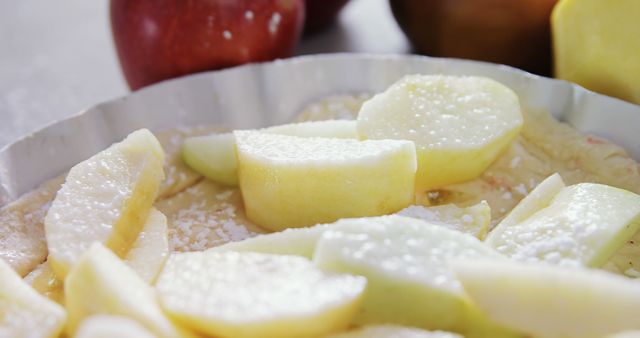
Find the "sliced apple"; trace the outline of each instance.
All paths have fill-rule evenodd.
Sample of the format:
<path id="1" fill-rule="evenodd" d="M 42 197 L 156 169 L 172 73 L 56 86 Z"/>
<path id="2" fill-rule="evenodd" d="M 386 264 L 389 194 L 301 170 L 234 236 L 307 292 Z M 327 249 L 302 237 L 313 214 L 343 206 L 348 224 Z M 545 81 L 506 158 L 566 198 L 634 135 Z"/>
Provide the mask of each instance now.
<path id="1" fill-rule="evenodd" d="M 140 234 L 125 258 L 125 262 L 147 283 L 152 284 L 163 266 L 169 254 L 167 219 L 161 212 L 154 208 L 152 208 Z"/>
<path id="2" fill-rule="evenodd" d="M 520 216 L 507 217 L 507 221 L 511 220 L 521 222 L 501 224 L 490 235 L 488 243 L 502 253 L 518 261 L 541 261 L 554 264 L 571 265 L 584 265 L 594 267 L 600 267 L 629 239 L 640 229 L 640 195 L 624 190 L 600 184 L 583 183 L 564 188 L 553 198 L 548 206 L 532 214 L 522 221 Z M 523 210 L 515 210 L 519 213 Z"/>
<path id="3" fill-rule="evenodd" d="M 383 217 L 339 220 L 337 227 L 326 230 L 318 241 L 314 258 L 315 263 L 322 269 L 365 276 L 369 282 L 360 313 L 356 319 L 356 323 L 391 323 L 414 326 L 423 328 L 467 332 L 476 324 L 474 309 L 464 294 L 461 286 L 448 267 L 449 261 L 455 258 L 466 257 L 478 258 L 483 257 L 502 259 L 500 255 L 473 236 L 415 219 L 396 215 Z"/>
<path id="4" fill-rule="evenodd" d="M 188 137 L 184 142 L 182 149 L 183 160 L 192 168 L 204 176 L 216 182 L 232 186 L 238 185 L 237 166 L 236 143 L 232 133 L 222 133 L 203 136 Z M 305 137 L 351 138 L 355 140 L 358 136 L 355 121 L 349 120 L 326 120 L 328 121 L 304 122 L 281 125 L 260 129 L 259 132 Z"/>
<path id="5" fill-rule="evenodd" d="M 56 277 L 48 262 L 42 263 L 32 271 L 24 277 L 24 281 L 40 294 L 59 304 L 64 304 L 64 289 L 62 280 Z"/>
<path id="6" fill-rule="evenodd" d="M 20 276 L 2 259 L 0 259 L 0 336 L 5 337 L 14 337 L 53 338 L 58 337 L 64 326 L 66 318 L 66 312 L 61 306 L 39 294 L 20 278 Z"/>
<path id="7" fill-rule="evenodd" d="M 85 319 L 79 327 L 74 338 L 156 338 L 156 336 L 139 323 L 127 317 L 106 315 L 96 315 Z"/>
<path id="8" fill-rule="evenodd" d="M 312 227 L 302 228 L 292 228 L 279 232 L 258 235 L 241 241 L 232 242 L 216 247 L 209 249 L 209 251 L 233 251 L 242 252 L 246 251 L 270 254 L 291 255 L 302 256 L 312 260 L 317 241 L 325 230 L 334 225 L 332 224 L 321 224 Z"/>
<path id="9" fill-rule="evenodd" d="M 493 245 L 495 241 L 499 241 L 499 238 L 505 236 L 504 232 L 514 225 L 523 222 L 537 212 L 549 206 L 558 193 L 563 190 L 566 186 L 560 175 L 555 173 L 544 180 L 539 184 L 513 208 L 505 218 L 491 231 L 487 237 L 486 242 Z"/>
<path id="10" fill-rule="evenodd" d="M 454 333 L 439 331 L 428 331 L 416 328 L 393 325 L 371 325 L 346 332 L 328 336 L 327 338 L 462 338 L 462 336 Z"/>
<path id="11" fill-rule="evenodd" d="M 65 182 L 51 205 L 44 222 L 49 255 L 49 263 L 58 277 L 64 278 L 73 265 L 92 243 L 97 242 L 103 243 L 120 256 L 124 256 L 138 236 L 156 196 L 163 177 L 163 151 L 156 138 L 145 128 L 131 134 L 123 141 L 114 145 L 73 167 L 68 174 Z"/>
<path id="12" fill-rule="evenodd" d="M 486 236 L 491 222 L 491 209 L 489 205 L 485 200 L 479 203 L 468 207 L 459 207 L 454 204 L 450 204 L 426 207 L 419 205 L 410 206 L 398 212 L 398 215 L 420 219 L 429 222 L 440 224 L 448 228 L 472 235 L 481 240 Z"/>
<path id="13" fill-rule="evenodd" d="M 497 322 L 535 337 L 574 337 L 579 338 L 599 337 L 625 330 L 640 329 L 640 322 L 637 315 L 640 311 L 640 284 L 636 281 L 602 271 L 577 268 L 560 267 L 544 264 L 526 264 L 510 261 L 465 260 L 453 262 L 453 269 L 464 287 L 465 291 L 480 308 L 492 319 Z"/>
<path id="14" fill-rule="evenodd" d="M 523 119 L 517 95 L 509 88 L 491 79 L 479 77 L 461 77 L 434 75 L 409 75 L 396 82 L 384 92 L 375 96 L 363 104 L 358 116 L 357 127 L 361 137 L 369 139 L 402 139 L 414 141 L 416 145 L 418 164 L 416 187 L 419 191 L 442 187 L 447 184 L 460 182 L 472 179 L 480 175 L 510 143 L 520 130 L 523 124 Z"/>
<path id="15" fill-rule="evenodd" d="M 164 309 L 177 320 L 203 333 L 218 337 L 317 337 L 347 328 L 357 310 L 367 281 L 361 277 L 327 273 L 318 269 L 307 259 L 295 256 L 271 255 L 254 253 L 222 252 L 208 251 L 172 254 L 157 281 L 157 287 Z"/>
<path id="16" fill-rule="evenodd" d="M 163 313 L 157 300 L 154 290 L 147 284 L 129 267 L 108 249 L 99 243 L 95 243 L 90 248 L 77 262 L 65 280 L 65 302 L 69 317 L 67 329 L 70 334 L 74 334 L 83 320 L 94 315 L 105 314 L 127 316 L 137 321 L 158 337 L 186 337 L 185 333 L 175 326 Z"/>
<path id="17" fill-rule="evenodd" d="M 361 141 L 348 139 L 304 138 L 247 131 L 236 131 L 240 184 L 248 218 L 260 226 L 276 231 L 291 227 L 300 227 L 332 222 L 341 218 L 352 217 L 377 216 L 395 212 L 409 205 L 414 199 L 414 182 L 416 166 L 415 148 L 412 142 L 401 140 L 379 140 Z"/>

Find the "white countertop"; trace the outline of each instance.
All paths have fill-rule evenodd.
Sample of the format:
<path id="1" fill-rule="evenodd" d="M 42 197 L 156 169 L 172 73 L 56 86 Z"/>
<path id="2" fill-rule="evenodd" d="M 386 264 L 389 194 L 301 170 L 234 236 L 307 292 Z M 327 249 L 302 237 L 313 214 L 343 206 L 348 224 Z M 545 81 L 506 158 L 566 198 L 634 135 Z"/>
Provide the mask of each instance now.
<path id="1" fill-rule="evenodd" d="M 71 0 L 59 1 L 37 0 L 0 0 L 0 148 L 18 138 L 53 122 L 75 114 L 97 103 L 127 94 L 129 91 L 122 76 L 111 37 L 108 15 L 108 0 Z M 409 44 L 392 17 L 387 0 L 351 0 L 343 10 L 335 24 L 325 31 L 303 39 L 296 51 L 296 55 L 333 52 L 405 53 L 410 51 Z"/>

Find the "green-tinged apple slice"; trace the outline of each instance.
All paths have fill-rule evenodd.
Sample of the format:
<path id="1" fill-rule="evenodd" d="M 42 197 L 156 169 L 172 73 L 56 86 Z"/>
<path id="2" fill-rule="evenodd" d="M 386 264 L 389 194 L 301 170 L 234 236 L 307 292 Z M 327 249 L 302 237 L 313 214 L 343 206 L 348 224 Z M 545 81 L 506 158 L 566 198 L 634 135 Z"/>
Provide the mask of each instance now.
<path id="1" fill-rule="evenodd" d="M 339 220 L 337 227 L 326 230 L 318 241 L 314 257 L 315 263 L 323 269 L 365 276 L 369 282 L 361 310 L 355 321 L 360 324 L 375 323 L 391 323 L 414 326 L 423 328 L 467 332 L 475 325 L 474 308 L 465 296 L 460 284 L 448 267 L 450 260 L 463 257 L 475 258 L 482 257 L 502 259 L 502 256 L 473 236 L 420 220 L 395 215 L 372 218 Z"/>
<path id="2" fill-rule="evenodd" d="M 528 264 L 511 261 L 466 260 L 453 262 L 452 267 L 468 295 L 490 318 L 501 324 L 526 333 L 534 337 L 558 337 L 595 338 L 622 331 L 640 329 L 640 321 L 637 316 L 640 311 L 640 285 L 637 281 L 598 270 L 572 267 L 561 267 L 544 264 Z"/>
<path id="3" fill-rule="evenodd" d="M 170 257 L 156 284 L 164 309 L 178 321 L 203 333 L 218 337 L 280 337 L 318 337 L 345 329 L 356 313 L 367 282 L 362 277 L 324 272 L 316 267 L 307 259 L 296 256 L 274 255 L 246 252 L 224 252 L 207 251 L 174 254 Z"/>
<path id="4" fill-rule="evenodd" d="M 603 269 L 616 273 L 625 275 L 634 278 L 640 278 L 640 229 L 616 251 L 603 266 Z"/>
<path id="5" fill-rule="evenodd" d="M 0 337 L 54 338 L 59 336 L 64 326 L 66 318 L 66 313 L 63 307 L 41 295 L 29 286 L 4 260 L 0 258 Z"/>
<path id="6" fill-rule="evenodd" d="M 428 331 L 416 328 L 394 325 L 370 325 L 346 332 L 328 336 L 327 338 L 463 338 L 460 335 L 453 333 L 441 331 Z"/>
<path id="7" fill-rule="evenodd" d="M 182 150 L 182 158 L 187 165 L 204 176 L 216 182 L 232 186 L 238 185 L 237 166 L 237 159 L 235 147 L 235 139 L 232 133 L 222 133 L 203 136 L 197 136 L 186 138 L 183 143 Z"/>
<path id="8" fill-rule="evenodd" d="M 99 243 L 95 243 L 80 259 L 66 278 L 64 287 L 65 293 L 65 303 L 69 316 L 67 329 L 70 334 L 74 334 L 83 320 L 94 315 L 104 314 L 115 315 L 120 315 L 132 318 L 159 337 L 167 338 L 192 337 L 173 324 L 162 311 L 156 297 L 154 290 L 145 282 L 127 265 L 108 249 Z"/>
<path id="9" fill-rule="evenodd" d="M 549 205 L 521 220 L 519 216 L 510 224 L 501 224 L 489 236 L 488 243 L 500 252 L 516 260 L 529 262 L 540 261 L 549 263 L 574 266 L 583 265 L 600 268 L 640 227 L 640 195 L 621 189 L 599 184 L 583 183 L 563 188 L 552 200 Z"/>
<path id="10" fill-rule="evenodd" d="M 136 321 L 130 318 L 122 316 L 104 315 L 95 315 L 84 320 L 79 327 L 74 338 L 155 338 L 157 337 L 148 330 L 142 325 Z"/>
<path id="11" fill-rule="evenodd" d="M 235 138 L 231 132 L 204 136 L 189 137 L 184 141 L 182 151 L 183 160 L 192 168 L 204 176 L 216 182 L 232 186 L 238 185 L 236 146 Z M 350 120 L 329 120 L 323 121 L 295 123 L 275 126 L 258 130 L 262 132 L 276 134 L 306 137 L 348 138 L 357 139 L 356 121 Z"/>

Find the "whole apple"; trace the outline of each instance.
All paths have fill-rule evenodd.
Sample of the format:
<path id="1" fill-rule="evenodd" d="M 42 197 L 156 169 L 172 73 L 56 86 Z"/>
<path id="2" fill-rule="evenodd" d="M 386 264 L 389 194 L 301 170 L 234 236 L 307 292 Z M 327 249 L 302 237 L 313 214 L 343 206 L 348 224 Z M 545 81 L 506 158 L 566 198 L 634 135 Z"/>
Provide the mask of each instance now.
<path id="1" fill-rule="evenodd" d="M 426 55 L 465 58 L 506 64 L 544 75 L 550 74 L 551 67 L 550 14 L 557 0 L 389 0 L 392 11 L 398 23 L 418 52 Z"/>
<path id="2" fill-rule="evenodd" d="M 112 31 L 117 52 L 124 75 L 132 90 L 166 79 L 201 71 L 224 68 L 250 62 L 266 61 L 290 56 L 299 39 L 303 27 L 304 17 L 304 0 L 111 0 L 110 7 Z"/>
<path id="3" fill-rule="evenodd" d="M 304 33 L 307 34 L 314 33 L 325 28 L 335 20 L 335 18 L 340 11 L 349 0 L 306 0 L 306 11 L 304 29 Z"/>

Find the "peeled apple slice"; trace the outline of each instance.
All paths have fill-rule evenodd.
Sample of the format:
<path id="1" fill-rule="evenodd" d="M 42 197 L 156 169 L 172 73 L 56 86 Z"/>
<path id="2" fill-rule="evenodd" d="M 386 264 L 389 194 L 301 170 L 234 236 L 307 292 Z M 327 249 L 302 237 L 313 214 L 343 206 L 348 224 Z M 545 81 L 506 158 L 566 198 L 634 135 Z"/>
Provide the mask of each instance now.
<path id="1" fill-rule="evenodd" d="M 236 187 L 238 183 L 237 169 L 236 142 L 232 133 L 223 133 L 204 136 L 189 137 L 183 142 L 182 153 L 184 161 L 192 168 L 204 176 L 216 182 Z M 288 124 L 261 129 L 260 132 L 304 137 L 358 138 L 355 121 L 345 120 L 329 120 L 327 121 L 307 122 Z"/>
<path id="2" fill-rule="evenodd" d="M 95 243 L 81 258 L 70 272 L 65 281 L 65 303 L 69 316 L 67 329 L 70 334 L 74 334 L 83 320 L 95 315 L 105 314 L 125 316 L 135 320 L 157 336 L 166 338 L 189 337 L 178 329 L 163 313 L 157 300 L 155 291 L 148 285 L 129 267 L 108 249 L 99 243 Z"/>
<path id="3" fill-rule="evenodd" d="M 99 315 L 95 315 L 84 320 L 78 329 L 75 338 L 156 338 L 156 336 L 154 335 L 143 326 L 134 320 L 121 316 Z"/>
<path id="4" fill-rule="evenodd" d="M 566 186 L 563 180 L 559 174 L 555 173 L 544 180 L 539 184 L 512 209 L 509 213 L 490 233 L 487 237 L 487 243 L 493 243 L 494 238 L 499 238 L 504 236 L 504 232 L 512 226 L 519 223 L 523 222 L 537 212 L 549 206 L 553 200 Z"/>
<path id="5" fill-rule="evenodd" d="M 501 259 L 500 255 L 475 237 L 416 219 L 399 216 L 385 216 L 383 217 L 339 220 L 339 227 L 326 230 L 317 243 L 314 261 L 320 267 L 327 270 L 365 276 L 368 281 L 367 290 L 359 315 L 356 319 L 357 324 L 376 323 L 391 323 L 425 328 L 464 332 L 472 330 L 474 313 L 472 305 L 467 299 L 459 282 L 448 267 L 450 260 L 463 257 L 476 258 L 483 257 Z"/>
<path id="6" fill-rule="evenodd" d="M 203 136 L 190 137 L 184 140 L 182 148 L 182 158 L 187 165 L 204 176 L 216 182 L 235 187 L 238 183 L 237 170 L 237 158 L 235 148 L 235 139 L 232 133 L 222 133 Z"/>
<path id="7" fill-rule="evenodd" d="M 640 195 L 621 189 L 599 184 L 583 183 L 563 188 L 553 199 L 548 206 L 517 223 L 511 224 L 499 224 L 486 242 L 500 252 L 516 260 L 532 262 L 538 261 L 556 264 L 575 266 L 584 265 L 594 267 L 601 267 L 609 257 L 640 229 Z"/>
<path id="8" fill-rule="evenodd" d="M 640 12 L 640 2 L 636 0 L 617 0 L 613 6 L 609 1 L 595 0 L 560 0 L 554 9 L 551 18 L 554 48 L 555 73 L 556 77 L 577 83 L 589 89 L 640 104 L 640 60 L 637 56 L 640 49 L 640 39 L 635 38 L 640 32 L 640 22 L 637 17 Z"/>
<path id="9" fill-rule="evenodd" d="M 156 196 L 163 177 L 163 169 L 164 153 L 156 138 L 145 128 L 132 133 L 123 141 L 114 145 L 73 167 L 68 174 L 65 182 L 52 203 L 44 222 L 49 255 L 48 261 L 58 278 L 64 278 L 73 265 L 86 250 L 95 242 L 103 243 L 120 256 L 124 256 L 138 236 Z"/>
<path id="10" fill-rule="evenodd" d="M 169 254 L 167 219 L 161 212 L 154 208 L 152 208 L 143 228 L 133 246 L 126 256 L 125 261 L 145 282 L 152 284 L 165 262 Z"/>
<path id="11" fill-rule="evenodd" d="M 326 338 L 463 338 L 460 335 L 453 333 L 441 331 L 427 331 L 415 328 L 392 325 L 371 325 L 347 332 L 329 336 Z"/>
<path id="12" fill-rule="evenodd" d="M 303 228 L 291 228 L 283 231 L 259 235 L 235 242 L 230 242 L 220 246 L 209 249 L 208 251 L 233 251 L 242 252 L 246 251 L 270 254 L 289 255 L 293 255 L 302 256 L 312 260 L 317 241 L 325 230 L 334 225 L 332 224 L 322 224 L 311 227 Z"/>
<path id="13" fill-rule="evenodd" d="M 416 166 L 415 149 L 413 142 L 401 140 L 375 140 L 361 141 L 349 139 L 309 138 L 270 134 L 252 131 L 236 131 L 240 185 L 248 218 L 258 225 L 275 232 L 290 227 L 300 227 L 333 222 L 341 218 L 375 216 L 393 213 L 411 204 L 414 197 L 414 183 Z"/>
<path id="14" fill-rule="evenodd" d="M 491 222 L 491 210 L 489 204 L 484 200 L 479 203 L 468 207 L 459 207 L 454 204 L 450 204 L 428 207 L 417 205 L 410 206 L 398 212 L 398 215 L 420 219 L 425 221 L 439 224 L 448 228 L 454 230 L 469 234 L 481 240 L 486 236 Z"/>
<path id="15" fill-rule="evenodd" d="M 24 277 L 24 281 L 32 287 L 35 291 L 59 304 L 64 304 L 64 294 L 63 281 L 56 277 L 48 262 L 42 263 L 32 271 Z"/>
<path id="16" fill-rule="evenodd" d="M 418 169 L 416 179 L 416 189 L 420 191 L 441 187 L 445 185 L 472 179 L 480 175 L 510 143 L 519 132 L 524 123 L 518 98 L 512 90 L 491 79 L 479 77 L 460 77 L 436 75 L 410 75 L 404 77 L 386 90 L 364 103 L 358 115 L 357 126 L 360 136 L 367 139 L 401 139 L 415 141 L 418 161 Z"/>
<path id="17" fill-rule="evenodd" d="M 157 282 L 157 287 L 164 309 L 177 320 L 203 333 L 218 337 L 281 337 L 318 337 L 347 328 L 357 310 L 366 284 L 364 277 L 327 273 L 318 269 L 308 260 L 302 257 L 248 253 L 207 251 L 174 254 L 169 259 Z"/>
<path id="18" fill-rule="evenodd" d="M 58 337 L 62 330 L 66 319 L 66 314 L 64 308 L 54 302 L 39 294 L 23 281 L 17 273 L 2 259 L 0 259 L 0 337 L 8 337 L 53 338 Z"/>
<path id="19" fill-rule="evenodd" d="M 533 337 L 566 337 L 595 338 L 626 330 L 639 329 L 640 325 L 638 318 L 640 311 L 640 282 L 598 270 L 560 267 L 543 264 L 526 264 L 510 261 L 465 260 L 453 262 L 453 268 L 465 291 L 478 306 L 493 320 L 508 327 L 524 332 Z"/>

